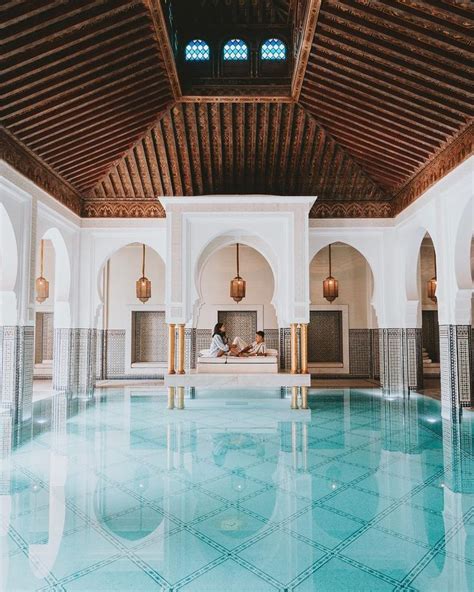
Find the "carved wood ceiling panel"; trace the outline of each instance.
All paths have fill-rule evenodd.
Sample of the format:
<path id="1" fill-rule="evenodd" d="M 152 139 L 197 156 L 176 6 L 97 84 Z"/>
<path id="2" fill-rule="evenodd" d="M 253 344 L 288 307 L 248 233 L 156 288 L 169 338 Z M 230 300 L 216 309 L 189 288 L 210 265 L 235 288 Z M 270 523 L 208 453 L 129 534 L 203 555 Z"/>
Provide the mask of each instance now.
<path id="1" fill-rule="evenodd" d="M 437 152 L 472 120 L 473 92 L 472 30 L 474 23 L 472 7 L 460 2 L 422 2 L 418 0 L 400 0 L 389 3 L 376 0 L 323 0 L 300 97 L 300 101 L 358 161 L 372 178 L 393 193 L 418 172 Z"/>
<path id="2" fill-rule="evenodd" d="M 246 103 L 184 103 L 171 108 L 150 131 L 101 180 L 86 198 L 94 200 L 152 200 L 161 195 L 192 195 L 219 193 L 262 193 L 296 195 L 318 195 L 320 200 L 383 200 L 385 197 L 375 184 L 354 161 L 303 108 L 296 104 Z"/>
<path id="3" fill-rule="evenodd" d="M 2 105 L 0 113 L 2 125 L 79 191 L 92 187 L 114 159 L 118 158 L 172 100 L 170 85 L 165 72 L 158 46 L 153 38 L 149 14 L 142 2 L 126 0 L 76 0 L 67 3 L 54 0 L 49 2 L 9 2 L 0 15 L 4 27 L 1 84 Z"/>

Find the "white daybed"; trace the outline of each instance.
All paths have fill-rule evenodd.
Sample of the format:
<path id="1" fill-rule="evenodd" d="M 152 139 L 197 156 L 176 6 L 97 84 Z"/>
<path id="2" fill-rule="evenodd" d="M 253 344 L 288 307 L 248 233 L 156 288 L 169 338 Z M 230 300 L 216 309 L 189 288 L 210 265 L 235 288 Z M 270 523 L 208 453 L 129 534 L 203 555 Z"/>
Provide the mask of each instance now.
<path id="1" fill-rule="evenodd" d="M 218 358 L 208 356 L 209 350 L 201 350 L 198 359 L 197 368 L 197 372 L 203 374 L 203 373 L 234 374 L 249 374 L 272 373 L 278 373 L 278 351 L 273 349 L 267 349 L 267 356 L 236 357 L 234 356 L 222 356 Z"/>

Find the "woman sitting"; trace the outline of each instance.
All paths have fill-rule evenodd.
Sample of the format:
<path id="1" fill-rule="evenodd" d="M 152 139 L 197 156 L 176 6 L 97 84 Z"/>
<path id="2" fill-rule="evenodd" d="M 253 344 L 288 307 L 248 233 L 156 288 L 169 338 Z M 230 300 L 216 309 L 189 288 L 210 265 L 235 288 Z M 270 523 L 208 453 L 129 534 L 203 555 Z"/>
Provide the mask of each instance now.
<path id="1" fill-rule="evenodd" d="M 225 325 L 218 322 L 215 326 L 213 332 L 211 344 L 209 350 L 208 357 L 220 357 L 230 352 L 228 341 L 225 331 Z"/>

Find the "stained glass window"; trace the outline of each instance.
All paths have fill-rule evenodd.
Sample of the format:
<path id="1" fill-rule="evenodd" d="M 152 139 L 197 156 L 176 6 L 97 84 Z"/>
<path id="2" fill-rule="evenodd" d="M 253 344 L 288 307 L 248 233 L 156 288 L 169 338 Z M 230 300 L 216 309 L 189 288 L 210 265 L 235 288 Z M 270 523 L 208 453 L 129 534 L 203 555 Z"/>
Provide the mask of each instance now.
<path id="1" fill-rule="evenodd" d="M 280 39 L 272 38 L 267 40 L 262 44 L 261 49 L 261 60 L 286 60 L 286 46 Z"/>
<path id="2" fill-rule="evenodd" d="M 198 39 L 194 39 L 188 43 L 185 49 L 185 61 L 206 61 L 210 59 L 210 52 L 209 45 L 205 41 Z"/>
<path id="3" fill-rule="evenodd" d="M 237 39 L 231 39 L 224 45 L 223 52 L 223 60 L 230 60 L 234 61 L 239 60 L 248 60 L 248 48 L 246 44 L 243 40 Z"/>

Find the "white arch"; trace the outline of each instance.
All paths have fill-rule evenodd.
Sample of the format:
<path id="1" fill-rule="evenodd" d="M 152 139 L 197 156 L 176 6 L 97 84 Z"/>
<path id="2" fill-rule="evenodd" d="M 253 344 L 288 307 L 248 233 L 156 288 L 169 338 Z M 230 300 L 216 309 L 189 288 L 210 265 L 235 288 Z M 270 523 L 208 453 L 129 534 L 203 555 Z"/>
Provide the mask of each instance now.
<path id="1" fill-rule="evenodd" d="M 374 310 L 376 317 L 378 317 L 377 302 L 378 292 L 379 288 L 374 271 L 374 267 L 377 269 L 375 260 L 372 257 L 372 255 L 363 242 L 359 242 L 358 240 L 344 237 L 339 238 L 335 237 L 326 236 L 321 238 L 322 240 L 318 241 L 317 246 L 314 245 L 310 253 L 309 262 L 309 268 L 317 255 L 330 244 L 338 243 L 352 248 L 360 255 L 364 258 L 369 268 L 372 278 L 372 293 L 370 303 Z"/>
<path id="2" fill-rule="evenodd" d="M 4 205 L 0 203 L 0 325 L 13 325 L 17 324 L 17 300 L 15 292 L 15 288 L 18 270 L 18 250 L 15 232 L 10 218 Z"/>
<path id="3" fill-rule="evenodd" d="M 233 229 L 221 234 L 216 234 L 205 244 L 196 260 L 194 271 L 194 286 L 197 296 L 194 301 L 193 306 L 193 319 L 195 324 L 199 315 L 199 310 L 203 303 L 203 296 L 201 288 L 201 280 L 203 271 L 208 261 L 212 256 L 223 248 L 238 243 L 252 248 L 256 251 L 263 257 L 270 267 L 274 281 L 274 290 L 271 302 L 275 310 L 278 320 L 280 320 L 278 305 L 279 301 L 278 295 L 279 291 L 278 270 L 277 258 L 274 255 L 272 250 L 265 240 L 255 234 L 247 232 L 241 229 Z"/>
<path id="4" fill-rule="evenodd" d="M 62 327 L 67 328 L 71 326 L 71 312 L 70 299 L 71 277 L 71 266 L 70 259 L 66 243 L 60 230 L 55 227 L 51 227 L 43 234 L 42 239 L 46 240 L 50 240 L 54 247 L 55 259 L 55 281 L 54 304 L 54 324 L 55 328 Z"/>

